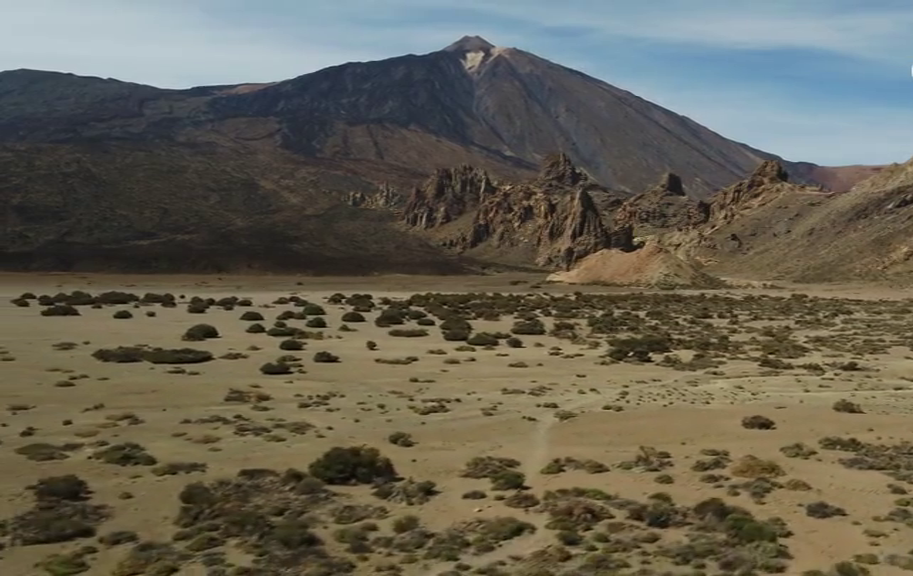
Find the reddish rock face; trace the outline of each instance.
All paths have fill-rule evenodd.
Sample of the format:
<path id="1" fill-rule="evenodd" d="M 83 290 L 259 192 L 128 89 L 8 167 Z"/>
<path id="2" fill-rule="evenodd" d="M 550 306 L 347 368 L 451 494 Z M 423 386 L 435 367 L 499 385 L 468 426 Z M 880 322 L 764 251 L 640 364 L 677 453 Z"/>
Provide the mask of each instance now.
<path id="1" fill-rule="evenodd" d="M 657 185 L 625 202 L 615 216 L 616 225 L 633 229 L 636 235 L 651 235 L 659 232 L 682 229 L 701 224 L 707 221 L 709 214 L 709 205 L 703 201 L 690 198 L 685 191 L 681 180 L 676 174 L 666 173 Z"/>
<path id="2" fill-rule="evenodd" d="M 611 247 L 628 248 L 632 239 L 630 229 L 614 229 L 607 224 L 607 214 L 601 214 L 593 195 L 599 195 L 604 204 L 611 204 L 619 195 L 594 183 L 588 175 L 576 167 L 565 154 L 559 154 L 546 159 L 538 176 L 530 181 L 515 185 L 495 185 L 485 172 L 465 166 L 452 170 L 440 170 L 421 187 L 416 189 L 406 205 L 403 217 L 406 226 L 439 233 L 441 243 L 459 252 L 466 252 L 480 248 L 502 253 L 509 260 L 550 269 L 567 269 L 580 259 L 599 250 Z"/>

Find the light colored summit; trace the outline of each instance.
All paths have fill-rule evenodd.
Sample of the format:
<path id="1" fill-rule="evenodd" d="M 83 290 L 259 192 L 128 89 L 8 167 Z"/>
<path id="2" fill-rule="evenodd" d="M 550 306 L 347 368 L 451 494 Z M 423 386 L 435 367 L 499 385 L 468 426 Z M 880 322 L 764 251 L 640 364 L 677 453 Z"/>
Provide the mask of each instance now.
<path id="1" fill-rule="evenodd" d="M 472 36 L 466 35 L 444 49 L 444 51 L 457 52 L 489 52 L 497 47 L 480 36 Z"/>
<path id="2" fill-rule="evenodd" d="M 470 36 L 466 35 L 443 50 L 461 55 L 464 66 L 468 72 L 473 72 L 479 70 L 482 65 L 504 52 L 505 48 L 496 46 L 479 36 Z"/>

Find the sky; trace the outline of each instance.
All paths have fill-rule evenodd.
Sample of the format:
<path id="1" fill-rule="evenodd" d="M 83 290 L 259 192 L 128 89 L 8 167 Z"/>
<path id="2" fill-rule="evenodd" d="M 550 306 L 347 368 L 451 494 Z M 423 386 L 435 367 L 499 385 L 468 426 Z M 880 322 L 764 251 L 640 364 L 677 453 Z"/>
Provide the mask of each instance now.
<path id="1" fill-rule="evenodd" d="M 465 35 L 480 35 L 496 45 L 519 48 L 586 73 L 688 117 L 730 138 L 787 158 L 829 165 L 901 163 L 913 156 L 913 0 L 511 0 L 77 0 L 0 0 L 0 70 L 29 68 L 114 78 L 169 88 L 282 80 L 345 62 L 383 59 L 409 53 L 422 54 L 440 49 Z"/>

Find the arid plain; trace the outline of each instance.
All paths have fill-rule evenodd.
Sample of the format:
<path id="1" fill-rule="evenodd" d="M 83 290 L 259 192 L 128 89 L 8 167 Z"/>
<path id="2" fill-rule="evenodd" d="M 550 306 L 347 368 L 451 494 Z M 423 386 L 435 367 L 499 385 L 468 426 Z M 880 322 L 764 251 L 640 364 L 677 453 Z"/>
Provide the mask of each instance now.
<path id="1" fill-rule="evenodd" d="M 535 276 L 334 278 L 3 275 L 0 279 L 0 497 L 3 542 L 0 571 L 4 575 L 149 575 L 515 574 L 529 576 L 623 574 L 903 574 L 913 569 L 913 460 L 910 425 L 913 408 L 913 303 L 902 290 L 856 286 L 655 292 L 545 284 Z"/>

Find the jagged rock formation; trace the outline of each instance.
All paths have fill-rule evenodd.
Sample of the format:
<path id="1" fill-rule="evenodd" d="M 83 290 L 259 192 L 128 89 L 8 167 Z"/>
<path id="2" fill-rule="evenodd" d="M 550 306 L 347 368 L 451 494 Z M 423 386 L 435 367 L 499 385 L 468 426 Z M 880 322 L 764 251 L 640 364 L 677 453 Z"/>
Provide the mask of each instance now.
<path id="1" fill-rule="evenodd" d="M 619 209 L 615 217 L 617 225 L 633 228 L 635 237 L 650 236 L 667 231 L 684 229 L 704 223 L 709 217 L 710 205 L 702 200 L 691 199 L 686 193 L 681 180 L 676 174 L 666 173 L 657 185 L 625 202 Z"/>
<path id="2" fill-rule="evenodd" d="M 349 206 L 368 209 L 397 211 L 401 209 L 405 202 L 404 196 L 387 183 L 382 183 L 379 189 L 375 192 L 368 192 L 360 190 L 351 192 L 346 195 L 346 202 Z"/>
<path id="3" fill-rule="evenodd" d="M 599 205 L 620 205 L 623 195 L 597 185 L 584 173 L 574 166 L 567 155 L 558 153 L 545 161 L 537 178 L 521 184 L 496 186 L 485 172 L 465 166 L 455 170 L 440 170 L 422 187 L 415 190 L 404 211 L 404 222 L 411 228 L 426 231 L 442 245 L 458 252 L 507 264 L 533 266 L 550 269 L 567 269 L 580 259 L 604 248 L 630 249 L 632 245 L 631 229 L 610 227 L 611 215 L 601 213 Z"/>
<path id="4" fill-rule="evenodd" d="M 778 161 L 765 161 L 746 179 L 720 191 L 714 198 L 710 205 L 709 218 L 715 225 L 723 225 L 766 202 L 770 201 L 777 197 L 780 193 L 793 191 L 789 184 L 789 174 Z"/>
<path id="5" fill-rule="evenodd" d="M 429 230 L 450 223 L 468 212 L 477 208 L 483 198 L 486 198 L 496 190 L 487 172 L 465 164 L 459 167 L 451 169 L 438 169 L 424 186 L 416 188 L 404 207 L 404 220 L 407 226 L 423 230 Z"/>

